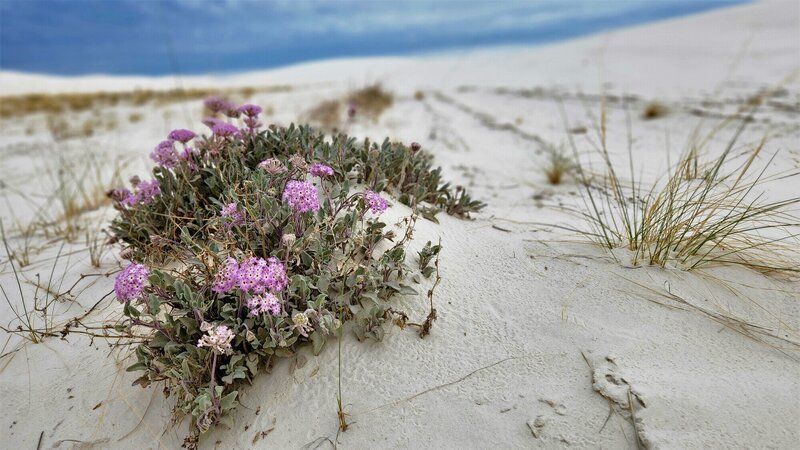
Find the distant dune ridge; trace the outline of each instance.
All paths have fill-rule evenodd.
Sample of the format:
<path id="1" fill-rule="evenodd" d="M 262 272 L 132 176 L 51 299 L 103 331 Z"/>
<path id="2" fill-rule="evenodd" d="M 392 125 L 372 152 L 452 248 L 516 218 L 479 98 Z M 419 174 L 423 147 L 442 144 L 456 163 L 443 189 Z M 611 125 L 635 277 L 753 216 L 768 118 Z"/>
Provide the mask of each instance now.
<path id="1" fill-rule="evenodd" d="M 608 252 L 574 229 L 586 230 L 587 197 L 574 166 L 577 158 L 598 199 L 613 198 L 616 183 L 640 182 L 646 189 L 661 180 L 697 142 L 699 164 L 714 160 L 732 142 L 729 167 L 765 168 L 762 202 L 796 198 L 800 163 L 800 4 L 773 0 L 740 5 L 547 46 L 456 52 L 424 57 L 381 57 L 321 61 L 278 69 L 213 77 L 59 77 L 0 71 L 0 96 L 46 94 L 35 101 L 61 101 L 49 94 L 160 91 L 137 103 L 135 94 L 87 99 L 88 105 L 0 116 L 2 219 L 6 245 L 0 253 L 0 281 L 8 301 L 0 302 L 1 326 L 15 328 L 23 311 L 20 296 L 49 310 L 46 320 L 34 312 L 34 324 L 57 334 L 35 344 L 4 335 L 0 361 L 0 427 L 7 448 L 179 448 L 186 433 L 186 424 L 166 428 L 172 403 L 158 389 L 130 385 L 137 375 L 125 372 L 127 351 L 75 333 L 59 338 L 66 323 L 77 316 L 87 326 L 120 316 L 120 307 L 110 294 L 121 258 L 119 246 L 105 246 L 103 229 L 114 215 L 104 192 L 149 169 L 148 153 L 171 129 L 195 126 L 203 116 L 201 95 L 207 90 L 263 106 L 265 124 L 289 125 L 325 101 L 338 109 L 336 128 L 356 136 L 421 143 L 451 180 L 488 205 L 469 222 L 439 214 L 439 225 L 420 218 L 408 254 L 441 239 L 441 282 L 433 298 L 439 315 L 429 337 L 391 326 L 380 343 L 359 343 L 347 332 L 342 343 L 342 400 L 351 427 L 339 434 L 336 400 L 339 356 L 335 344 L 299 360 L 280 360 L 269 375 L 261 375 L 241 398 L 232 429 L 219 429 L 202 442 L 200 448 L 291 448 L 340 446 L 347 448 L 790 448 L 800 439 L 800 283 L 794 270 L 773 271 L 725 263 L 692 269 L 671 259 L 662 266 L 634 263 L 634 255 L 621 244 Z M 354 92 L 377 83 L 393 98 L 374 118 L 348 111 Z M 424 294 L 402 297 L 402 309 L 423 318 L 430 305 Z M 619 180 L 610 182 L 599 149 L 603 134 Z M 412 211 L 391 199 L 387 223 L 396 223 Z M 750 116 L 734 142 L 741 116 L 711 133 L 739 110 Z M 547 168 L 558 163 L 563 171 L 557 185 L 550 183 Z M 701 170 L 685 176 L 688 183 L 709 179 Z M 796 207 L 778 220 L 798 223 Z M 783 240 L 790 254 L 798 239 Z"/>

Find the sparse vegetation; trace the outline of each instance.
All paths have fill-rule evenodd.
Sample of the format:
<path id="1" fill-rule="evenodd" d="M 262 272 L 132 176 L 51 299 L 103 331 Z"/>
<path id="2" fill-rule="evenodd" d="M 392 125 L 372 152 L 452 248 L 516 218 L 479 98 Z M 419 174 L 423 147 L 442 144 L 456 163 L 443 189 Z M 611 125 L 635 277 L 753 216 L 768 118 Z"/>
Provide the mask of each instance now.
<path id="1" fill-rule="evenodd" d="M 598 131 L 599 146 L 605 170 L 601 185 L 589 178 L 579 165 L 578 172 L 584 187 L 584 199 L 588 210 L 583 215 L 592 229 L 585 234 L 607 249 L 626 248 L 633 252 L 633 261 L 663 266 L 673 262 L 688 270 L 714 263 L 737 264 L 764 272 L 800 273 L 799 249 L 800 221 L 794 213 L 800 197 L 793 197 L 776 201 L 764 201 L 760 192 L 769 181 L 797 179 L 800 174 L 796 172 L 767 176 L 766 172 L 774 155 L 758 170 L 758 160 L 766 145 L 766 138 L 748 152 L 737 157 L 734 153 L 739 137 L 749 122 L 749 108 L 744 108 L 711 132 L 720 134 L 725 124 L 738 123 L 727 145 L 715 156 L 703 160 L 703 149 L 710 136 L 693 143 L 665 180 L 644 190 L 636 180 L 633 168 L 633 148 L 629 138 L 629 156 L 631 160 L 631 181 L 628 186 L 619 176 L 606 144 L 605 114 L 601 115 Z M 570 138 L 577 159 L 577 149 Z"/>
<path id="2" fill-rule="evenodd" d="M 121 104 L 130 104 L 138 106 L 152 103 L 161 105 L 181 101 L 199 99 L 214 95 L 239 95 L 245 98 L 250 98 L 255 92 L 279 92 L 291 90 L 291 86 L 269 86 L 257 88 L 249 87 L 224 90 L 210 88 L 204 89 L 199 88 L 170 90 L 138 90 L 122 92 L 61 93 L 57 94 L 30 94 L 14 96 L 0 96 L 0 118 L 17 117 L 36 113 L 59 114 L 70 112 L 78 112 Z"/>
<path id="3" fill-rule="evenodd" d="M 56 292 L 63 281 L 63 275 L 60 281 L 54 278 L 65 243 L 62 243 L 55 258 L 47 280 L 47 285 L 43 284 L 39 274 L 36 274 L 35 289 L 32 295 L 26 295 L 23 288 L 23 283 L 27 283 L 15 262 L 8 240 L 3 222 L 0 219 L 0 240 L 2 240 L 4 250 L 8 256 L 7 262 L 11 267 L 16 285 L 16 291 L 10 286 L 0 285 L 0 292 L 16 319 L 16 326 L 0 325 L 0 330 L 10 334 L 15 334 L 34 343 L 40 343 L 44 338 L 57 335 L 53 330 L 54 304 L 58 299 Z M 14 299 L 15 294 L 18 294 L 18 298 Z"/>

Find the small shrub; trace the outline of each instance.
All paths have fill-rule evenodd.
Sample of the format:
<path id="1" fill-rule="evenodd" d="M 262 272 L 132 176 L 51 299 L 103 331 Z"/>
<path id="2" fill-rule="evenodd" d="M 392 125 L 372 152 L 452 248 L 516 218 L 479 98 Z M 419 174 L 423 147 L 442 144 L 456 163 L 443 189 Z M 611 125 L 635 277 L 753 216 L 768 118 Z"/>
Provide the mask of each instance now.
<path id="1" fill-rule="evenodd" d="M 248 87 L 224 90 L 207 88 L 160 90 L 140 89 L 124 92 L 57 93 L 53 94 L 30 94 L 6 96 L 0 96 L 0 118 L 16 117 L 37 113 L 58 114 L 68 111 L 78 112 L 106 106 L 114 106 L 120 103 L 126 103 L 140 106 L 150 103 L 160 105 L 189 100 L 205 98 L 211 95 L 238 95 L 246 98 L 252 96 L 256 92 L 283 92 L 291 90 L 290 86 L 278 85 L 258 88 Z"/>
<path id="2" fill-rule="evenodd" d="M 380 145 L 339 135 L 330 140 L 308 127 L 271 128 L 259 132 L 258 107 L 250 104 L 233 111 L 229 108 L 211 108 L 229 116 L 239 115 L 245 126 L 240 128 L 227 119 L 211 118 L 204 122 L 213 129 L 209 137 L 197 137 L 190 130 L 176 130 L 150 154 L 159 165 L 153 171 L 153 181 L 133 180 L 133 190 L 118 189 L 110 193 L 120 214 L 110 227 L 115 237 L 129 246 L 125 251 L 133 261 L 117 277 L 115 288 L 118 299 L 124 303 L 124 318 L 113 326 L 119 333 L 142 342 L 136 349 L 136 362 L 128 370 L 145 372 L 136 382 L 143 386 L 164 381 L 166 392 L 176 399 L 175 416 L 190 415 L 191 431 L 185 445 L 193 447 L 199 437 L 220 423 L 228 423 L 244 387 L 262 370 L 270 368 L 276 358 L 293 356 L 301 344 L 310 344 L 315 354 L 320 352 L 330 336 L 340 336 L 347 321 L 359 339 L 382 339 L 386 324 L 414 325 L 389 302 L 398 294 L 415 294 L 410 280 L 434 274 L 429 264 L 442 247 L 426 245 L 416 266 L 405 262 L 416 214 L 401 221 L 404 231 L 398 235 L 382 218 L 390 197 L 429 217 L 441 210 L 464 218 L 484 205 L 441 181 L 440 169 L 432 169 L 430 154 L 386 140 Z M 419 329 L 428 331 L 436 313 L 431 305 L 431 313 Z"/>

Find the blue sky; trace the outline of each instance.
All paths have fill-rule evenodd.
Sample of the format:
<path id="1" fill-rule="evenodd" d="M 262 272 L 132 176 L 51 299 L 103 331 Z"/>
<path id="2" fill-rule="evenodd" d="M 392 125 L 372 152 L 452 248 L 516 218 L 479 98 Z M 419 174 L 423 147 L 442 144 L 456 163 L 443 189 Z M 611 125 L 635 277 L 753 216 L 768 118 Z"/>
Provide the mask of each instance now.
<path id="1" fill-rule="evenodd" d="M 312 60 L 348 56 L 415 54 L 461 48 L 550 42 L 624 26 L 704 11 L 741 2 L 736 0 L 600 0 L 522 1 L 506 0 L 482 1 L 470 0 L 368 1 L 142 0 L 0 0 L 0 69 L 73 75 L 92 73 L 134 74 L 217 73 L 274 67 Z"/>

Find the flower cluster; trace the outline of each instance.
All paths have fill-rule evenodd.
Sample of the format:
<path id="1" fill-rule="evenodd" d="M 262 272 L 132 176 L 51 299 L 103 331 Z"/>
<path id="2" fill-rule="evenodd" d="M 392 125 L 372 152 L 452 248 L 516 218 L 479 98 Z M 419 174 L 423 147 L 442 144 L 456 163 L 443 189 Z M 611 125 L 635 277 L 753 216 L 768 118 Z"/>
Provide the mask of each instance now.
<path id="1" fill-rule="evenodd" d="M 366 190 L 363 195 L 368 207 L 372 213 L 379 214 L 386 210 L 388 207 L 388 202 L 384 199 L 377 193 L 370 190 Z"/>
<path id="2" fill-rule="evenodd" d="M 283 201 L 287 202 L 292 209 L 297 212 L 302 213 L 310 211 L 317 211 L 319 208 L 319 203 L 317 189 L 312 183 L 308 182 L 294 180 L 290 180 L 286 184 L 282 197 Z"/>
<path id="3" fill-rule="evenodd" d="M 234 104 L 222 98 L 213 96 L 205 99 L 204 102 L 204 106 L 209 110 L 216 114 L 217 113 L 222 113 L 229 117 L 238 117 L 239 112 Z"/>
<path id="4" fill-rule="evenodd" d="M 311 165 L 308 171 L 312 176 L 316 176 L 322 178 L 326 177 L 333 176 L 334 172 L 332 168 L 326 165 L 317 163 Z"/>
<path id="5" fill-rule="evenodd" d="M 220 270 L 216 274 L 212 287 L 212 291 L 222 294 L 230 291 L 237 285 L 239 278 L 239 266 L 237 260 L 229 256 Z"/>
<path id="6" fill-rule="evenodd" d="M 231 351 L 232 347 L 231 343 L 235 336 L 232 330 L 225 325 L 213 326 L 204 321 L 201 325 L 201 331 L 207 332 L 197 342 L 197 347 L 206 347 L 219 354 L 225 354 Z"/>
<path id="7" fill-rule="evenodd" d="M 243 213 L 239 209 L 237 203 L 233 202 L 224 206 L 221 210 L 221 215 L 225 222 L 225 227 L 229 229 L 234 226 L 236 226 L 244 224 L 244 217 Z"/>
<path id="8" fill-rule="evenodd" d="M 171 140 L 180 142 L 183 144 L 185 144 L 196 136 L 194 132 L 190 130 L 184 129 L 176 129 L 171 131 L 168 137 Z"/>
<path id="9" fill-rule="evenodd" d="M 255 316 L 264 313 L 269 313 L 276 316 L 281 314 L 282 310 L 282 306 L 280 301 L 274 294 L 268 293 L 254 296 L 248 300 L 247 305 L 250 310 L 250 315 Z"/>
<path id="10" fill-rule="evenodd" d="M 174 147 L 174 139 L 168 139 L 159 143 L 151 153 L 150 158 L 162 167 L 169 168 L 174 168 L 179 163 L 179 156 Z"/>
<path id="11" fill-rule="evenodd" d="M 251 104 L 246 104 L 238 108 L 239 112 L 246 115 L 248 117 L 257 117 L 263 111 L 261 107 L 257 105 Z"/>
<path id="12" fill-rule="evenodd" d="M 284 266 L 277 258 L 271 257 L 266 260 L 262 258 L 250 257 L 239 263 L 233 258 L 229 257 L 226 262 L 218 272 L 213 283 L 212 290 L 220 294 L 229 292 L 236 287 L 247 293 L 260 294 L 267 292 L 280 292 L 285 289 L 288 284 L 288 277 Z"/>
<path id="13" fill-rule="evenodd" d="M 239 128 L 229 123 L 225 122 L 219 121 L 211 127 L 212 132 L 214 135 L 226 138 L 234 138 L 238 136 L 239 132 Z"/>
<path id="14" fill-rule="evenodd" d="M 136 192 L 134 193 L 127 189 L 123 188 L 114 190 L 112 193 L 112 197 L 122 205 L 128 207 L 132 207 L 138 204 L 149 204 L 154 198 L 160 194 L 160 184 L 158 180 L 154 179 L 150 181 L 141 181 L 136 184 Z"/>
<path id="15" fill-rule="evenodd" d="M 149 181 L 142 181 L 137 187 L 137 194 L 139 203 L 146 204 L 150 203 L 153 199 L 161 193 L 160 187 L 160 183 L 157 179 L 153 179 Z"/>
<path id="16" fill-rule="evenodd" d="M 263 124 L 258 120 L 258 115 L 262 112 L 262 108 L 259 106 L 251 104 L 246 104 L 238 108 L 238 112 L 245 115 L 244 121 L 247 126 L 250 133 L 252 133 Z"/>
<path id="17" fill-rule="evenodd" d="M 283 264 L 276 257 L 271 257 L 266 260 L 262 258 L 250 257 L 241 263 L 239 267 L 239 286 L 242 291 L 250 293 L 260 294 L 268 290 L 272 292 L 281 292 L 288 284 L 288 278 Z"/>
<path id="18" fill-rule="evenodd" d="M 142 293 L 150 273 L 150 271 L 145 265 L 133 263 L 127 266 L 116 276 L 114 289 L 117 299 L 121 302 L 128 302 L 139 297 Z"/>

